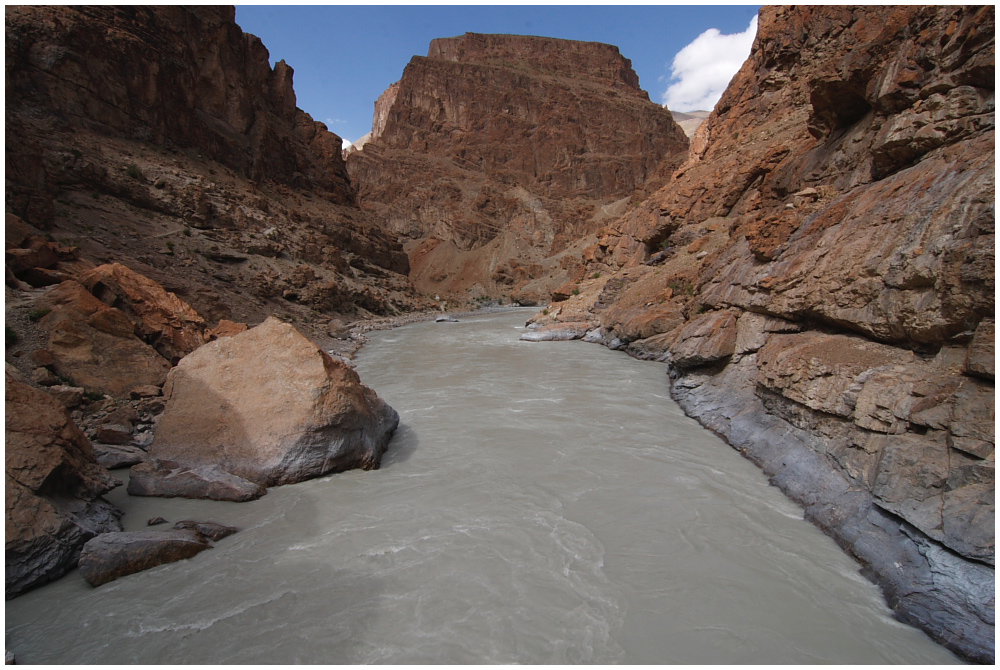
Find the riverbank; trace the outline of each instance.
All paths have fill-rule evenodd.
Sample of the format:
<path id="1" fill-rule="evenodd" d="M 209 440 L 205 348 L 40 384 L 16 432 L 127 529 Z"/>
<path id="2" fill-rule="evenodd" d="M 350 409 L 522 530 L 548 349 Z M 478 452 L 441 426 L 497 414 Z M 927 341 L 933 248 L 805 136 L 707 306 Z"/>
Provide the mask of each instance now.
<path id="1" fill-rule="evenodd" d="M 665 362 L 671 383 L 670 394 L 683 411 L 758 466 L 778 489 L 804 509 L 805 517 L 835 540 L 861 567 L 861 574 L 879 586 L 897 618 L 926 632 L 940 644 L 972 662 L 992 663 L 994 658 L 994 614 L 995 574 L 993 566 L 963 557 L 878 503 L 870 488 L 858 486 L 845 475 L 845 468 L 857 468 L 850 451 L 859 450 L 857 429 L 850 421 L 810 410 L 762 387 L 756 381 L 760 368 L 756 351 L 691 367 L 678 365 L 678 356 L 596 336 L 586 340 L 624 351 L 635 359 Z"/>

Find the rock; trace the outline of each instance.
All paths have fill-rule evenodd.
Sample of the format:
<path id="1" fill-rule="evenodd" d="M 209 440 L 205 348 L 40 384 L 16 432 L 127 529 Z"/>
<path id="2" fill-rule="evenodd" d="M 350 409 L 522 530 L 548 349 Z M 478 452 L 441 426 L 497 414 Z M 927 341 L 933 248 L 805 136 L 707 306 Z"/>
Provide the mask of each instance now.
<path id="1" fill-rule="evenodd" d="M 805 333 L 772 336 L 758 353 L 757 360 L 759 367 L 756 383 L 812 409 L 847 418 L 852 416 L 866 376 L 899 363 L 908 363 L 914 360 L 913 353 L 873 342 L 863 338 L 838 335 L 827 335 L 813 331 Z"/>
<path id="2" fill-rule="evenodd" d="M 132 439 L 132 430 L 129 426 L 118 424 L 105 424 L 98 427 L 95 437 L 99 442 L 110 445 L 125 445 L 130 443 Z"/>
<path id="3" fill-rule="evenodd" d="M 8 373 L 5 382 L 5 486 L 6 510 L 5 541 L 6 595 L 8 599 L 63 575 L 75 565 L 82 545 L 96 534 L 121 529 L 118 510 L 100 496 L 121 483 L 99 464 L 87 439 L 70 418 L 65 408 L 43 391 L 29 387 Z"/>
<path id="4" fill-rule="evenodd" d="M 571 322 L 569 323 L 558 323 L 540 327 L 529 331 L 522 334 L 519 339 L 525 341 L 533 342 L 550 341 L 562 341 L 580 339 L 584 337 L 590 329 L 590 324 L 583 322 Z"/>
<path id="5" fill-rule="evenodd" d="M 168 402 L 157 426 L 150 452 L 155 458 L 172 460 L 192 468 L 217 464 L 230 473 L 265 486 L 285 484 L 351 468 L 377 468 L 399 416 L 370 389 L 362 385 L 356 373 L 312 344 L 290 325 L 272 317 L 260 325 L 242 334 L 212 342 L 185 357 L 170 373 L 164 392 Z"/>
<path id="6" fill-rule="evenodd" d="M 51 395 L 65 407 L 71 409 L 80 405 L 83 399 L 85 389 L 79 387 L 64 385 L 54 385 L 48 388 L 48 393 Z"/>
<path id="7" fill-rule="evenodd" d="M 152 385 L 144 385 L 131 389 L 129 393 L 130 398 L 134 400 L 157 397 L 162 395 L 162 391 L 160 387 Z"/>
<path id="8" fill-rule="evenodd" d="M 459 320 L 451 316 L 447 315 L 444 315 L 436 317 L 435 321 L 439 323 L 442 322 L 458 322 Z"/>
<path id="9" fill-rule="evenodd" d="M 170 364 L 153 349 L 135 336 L 130 322 L 116 308 L 110 308 L 92 295 L 79 282 L 67 281 L 49 290 L 35 301 L 36 308 L 51 310 L 38 323 L 49 332 L 48 349 L 54 360 L 55 372 L 72 379 L 76 385 L 118 396 L 139 385 L 162 385 Z"/>
<path id="10" fill-rule="evenodd" d="M 6 649 L 5 654 L 5 664 L 16 664 L 16 661 L 14 653 Z"/>
<path id="11" fill-rule="evenodd" d="M 332 337 L 339 339 L 348 339 L 350 336 L 350 330 L 349 326 L 338 319 L 332 319 L 328 325 L 328 334 Z"/>
<path id="12" fill-rule="evenodd" d="M 203 344 L 207 336 L 206 324 L 193 308 L 174 294 L 168 292 L 158 283 L 118 263 L 100 266 L 81 276 L 80 281 L 89 291 L 107 305 L 121 310 L 135 328 L 142 339 L 153 346 L 167 360 L 175 361 Z"/>
<path id="13" fill-rule="evenodd" d="M 223 525 L 212 522 L 203 522 L 188 520 L 183 520 L 178 522 L 174 525 L 174 529 L 191 529 L 199 532 L 214 542 L 234 534 L 240 530 L 237 528 Z"/>
<path id="14" fill-rule="evenodd" d="M 14 214 L 9 212 L 5 214 L 5 249 L 10 249 L 20 247 L 32 234 L 32 230 L 21 218 Z"/>
<path id="15" fill-rule="evenodd" d="M 229 337 L 246 331 L 248 327 L 246 323 L 237 323 L 223 318 L 215 327 L 208 332 L 208 340 L 214 340 L 223 337 Z"/>
<path id="16" fill-rule="evenodd" d="M 147 526 L 161 525 L 167 523 L 167 520 L 159 516 L 150 518 L 147 522 Z M 183 529 L 176 526 L 175 525 L 174 529 Z"/>
<path id="17" fill-rule="evenodd" d="M 126 444 L 115 446 L 107 444 L 95 443 L 92 446 L 98 462 L 104 467 L 110 470 L 125 467 L 130 467 L 148 460 L 148 455 L 142 449 Z"/>
<path id="18" fill-rule="evenodd" d="M 677 331 L 669 347 L 672 364 L 681 369 L 685 369 L 718 362 L 735 354 L 737 315 L 731 310 L 707 313 L 691 321 Z"/>
<path id="19" fill-rule="evenodd" d="M 30 378 L 33 383 L 43 386 L 53 386 L 59 383 L 59 381 L 53 373 L 46 368 L 40 367 L 33 369 Z"/>
<path id="20" fill-rule="evenodd" d="M 266 493 L 266 489 L 262 486 L 227 472 L 218 465 L 183 466 L 175 462 L 158 459 L 137 464 L 130 469 L 130 478 L 127 489 L 128 494 L 137 496 L 176 497 L 241 502 L 255 500 Z"/>
<path id="21" fill-rule="evenodd" d="M 55 364 L 55 360 L 51 353 L 45 349 L 36 349 L 29 354 L 29 358 L 38 366 L 45 367 L 51 366 Z"/>
<path id="22" fill-rule="evenodd" d="M 592 232 L 590 216 L 606 205 L 631 195 L 637 188 L 653 188 L 666 182 L 687 151 L 687 138 L 666 109 L 651 102 L 640 86 L 629 61 L 613 46 L 547 38 L 470 34 L 431 41 L 426 57 L 413 57 L 400 78 L 376 102 L 372 131 L 362 151 L 350 152 L 346 164 L 361 201 L 371 206 L 381 227 L 405 226 L 407 236 L 420 242 L 410 254 L 410 278 L 428 295 L 456 292 L 475 286 L 498 286 L 522 305 L 539 304 L 553 287 L 578 278 L 556 263 L 538 263 L 563 251 L 569 242 Z M 538 264 L 540 272 L 529 279 L 546 279 L 526 290 L 515 267 Z M 553 294 L 553 301 L 572 295 L 572 288 Z"/>
<path id="23" fill-rule="evenodd" d="M 160 530 L 107 533 L 99 535 L 86 543 L 80 555 L 79 564 L 80 573 L 91 586 L 98 586 L 122 577 L 160 565 L 192 557 L 211 546 L 205 537 L 194 530 Z"/>
<path id="24" fill-rule="evenodd" d="M 995 325 L 993 319 L 984 319 L 977 327 L 969 347 L 965 365 L 965 369 L 968 374 L 979 376 L 994 381 L 995 359 Z"/>

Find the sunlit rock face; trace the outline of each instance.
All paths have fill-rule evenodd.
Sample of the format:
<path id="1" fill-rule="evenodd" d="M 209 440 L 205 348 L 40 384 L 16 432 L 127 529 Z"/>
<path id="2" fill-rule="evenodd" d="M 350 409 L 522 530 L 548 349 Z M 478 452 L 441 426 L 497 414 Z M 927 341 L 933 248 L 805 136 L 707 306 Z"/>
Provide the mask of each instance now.
<path id="1" fill-rule="evenodd" d="M 579 263 L 561 264 L 559 254 L 610 216 L 607 205 L 663 184 L 687 151 L 687 139 L 668 111 L 649 101 L 627 59 L 610 45 L 524 36 L 467 34 L 432 41 L 426 57 L 413 57 L 396 83 L 376 101 L 372 132 L 363 149 L 348 156 L 348 168 L 363 207 L 375 213 L 383 227 L 408 239 L 412 280 L 425 292 L 441 294 L 471 288 L 490 295 L 507 294 L 543 277 L 542 293 L 579 276 Z"/>

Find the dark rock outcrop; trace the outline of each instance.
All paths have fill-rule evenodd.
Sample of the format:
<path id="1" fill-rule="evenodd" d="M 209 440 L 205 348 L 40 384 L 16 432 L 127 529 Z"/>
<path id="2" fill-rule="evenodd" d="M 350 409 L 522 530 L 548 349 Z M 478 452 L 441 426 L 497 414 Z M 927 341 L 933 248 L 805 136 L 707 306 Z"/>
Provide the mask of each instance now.
<path id="1" fill-rule="evenodd" d="M 91 586 L 98 586 L 122 577 L 162 565 L 191 557 L 212 547 L 207 538 L 195 529 L 160 530 L 104 533 L 88 541 L 83 547 L 79 560 L 79 572 Z"/>
<path id="2" fill-rule="evenodd" d="M 119 511 L 100 496 L 121 483 L 98 463 L 87 439 L 58 402 L 43 391 L 27 386 L 8 372 L 5 381 L 5 592 L 8 599 L 63 575 L 75 565 L 85 542 L 98 534 L 121 529 Z"/>

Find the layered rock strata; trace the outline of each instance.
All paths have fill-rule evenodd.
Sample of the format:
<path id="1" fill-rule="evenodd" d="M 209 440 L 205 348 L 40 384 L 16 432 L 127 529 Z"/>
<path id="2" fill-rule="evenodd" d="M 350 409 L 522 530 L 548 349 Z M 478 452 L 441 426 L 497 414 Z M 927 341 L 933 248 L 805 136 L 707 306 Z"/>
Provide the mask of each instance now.
<path id="1" fill-rule="evenodd" d="M 532 320 L 542 327 L 555 321 L 586 322 L 594 331 L 587 338 L 670 364 L 674 395 L 682 407 L 763 467 L 773 482 L 806 507 L 807 515 L 863 563 L 898 615 L 968 659 L 991 663 L 994 656 L 995 375 L 992 362 L 995 304 L 994 12 L 992 8 L 918 7 L 869 8 L 763 8 L 752 54 L 692 140 L 690 157 L 664 188 L 600 232 L 598 243 L 583 252 L 587 276 L 566 299 Z"/>
<path id="2" fill-rule="evenodd" d="M 465 300 L 467 293 L 491 296 L 516 294 L 533 281 L 543 296 L 581 270 L 575 254 L 563 253 L 570 243 L 596 230 L 614 203 L 664 183 L 687 149 L 687 139 L 666 110 L 649 101 L 628 61 L 609 45 L 524 36 L 465 34 L 460 37 L 432 40 L 426 57 L 414 56 L 397 82 L 376 101 L 372 131 L 361 151 L 351 151 L 346 163 L 364 209 L 371 210 L 385 229 L 406 239 L 413 280 L 422 291 Z"/>

